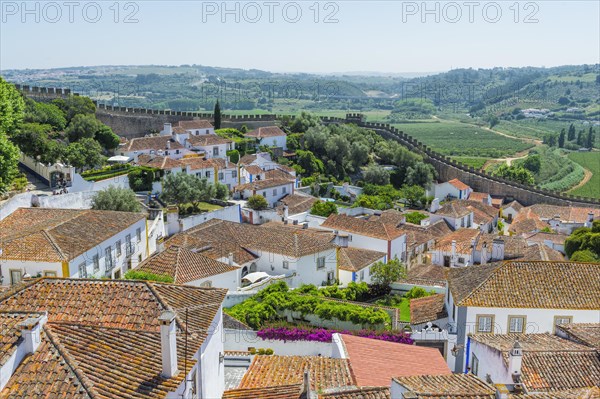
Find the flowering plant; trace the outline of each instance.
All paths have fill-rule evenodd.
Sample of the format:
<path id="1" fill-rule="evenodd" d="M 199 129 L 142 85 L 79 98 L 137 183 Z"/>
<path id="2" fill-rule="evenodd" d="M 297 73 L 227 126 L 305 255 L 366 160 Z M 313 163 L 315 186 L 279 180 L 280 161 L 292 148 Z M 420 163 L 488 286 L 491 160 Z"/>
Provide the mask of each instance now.
<path id="1" fill-rule="evenodd" d="M 366 338 L 406 344 L 412 344 L 413 340 L 405 332 L 377 331 L 370 330 L 348 331 L 327 330 L 322 328 L 312 329 L 306 328 L 274 327 L 272 328 L 265 328 L 258 331 L 257 335 L 261 338 L 266 340 L 270 339 L 288 341 L 308 341 L 331 342 L 334 333 L 348 334 Z"/>

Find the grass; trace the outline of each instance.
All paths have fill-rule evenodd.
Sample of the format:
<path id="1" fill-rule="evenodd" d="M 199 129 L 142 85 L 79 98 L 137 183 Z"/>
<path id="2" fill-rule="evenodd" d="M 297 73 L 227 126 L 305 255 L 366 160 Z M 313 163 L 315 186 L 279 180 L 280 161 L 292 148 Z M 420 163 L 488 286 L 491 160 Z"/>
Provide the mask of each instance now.
<path id="1" fill-rule="evenodd" d="M 398 308 L 400 311 L 400 322 L 410 322 L 410 300 L 404 296 L 398 295 L 387 295 L 382 297 L 375 301 L 375 304 L 383 306 Z"/>
<path id="2" fill-rule="evenodd" d="M 439 152 L 447 156 L 481 157 L 497 158 L 511 155 L 529 148 L 534 145 L 515 139 L 505 137 L 473 125 L 447 120 L 442 120 L 434 122 L 393 124 L 394 126 Z"/>
<path id="3" fill-rule="evenodd" d="M 570 159 L 565 155 L 565 151 L 557 148 L 549 148 L 544 145 L 536 148 L 530 152 L 530 155 L 539 155 L 541 161 L 540 170 L 536 173 L 534 173 L 535 183 L 544 189 L 564 192 L 578 184 L 584 177 L 584 171 L 582 167 Z M 525 159 L 514 161 L 514 165 L 522 165 L 525 161 Z"/>
<path id="4" fill-rule="evenodd" d="M 573 195 L 585 197 L 600 198 L 600 152 L 574 152 L 569 155 L 569 158 L 583 167 L 591 171 L 593 175 L 591 179 L 585 185 L 570 192 Z"/>
<path id="5" fill-rule="evenodd" d="M 199 212 L 194 211 L 193 206 L 190 202 L 190 204 L 181 204 L 180 208 L 183 214 L 187 215 L 200 213 L 209 212 L 216 210 L 222 209 L 223 207 L 218 205 L 212 204 L 205 202 L 199 202 L 198 205 Z"/>
<path id="6" fill-rule="evenodd" d="M 568 130 L 571 123 L 573 123 L 577 131 L 583 127 L 580 121 L 563 121 L 547 120 L 524 119 L 516 121 L 501 120 L 499 124 L 494 127 L 494 130 L 513 136 L 518 137 L 538 139 L 542 139 L 546 134 L 550 133 L 559 134 L 562 129 Z"/>
<path id="7" fill-rule="evenodd" d="M 490 158 L 480 157 L 453 157 L 454 160 L 461 163 L 473 168 L 477 169 L 481 169 L 484 165 Z"/>
<path id="8" fill-rule="evenodd" d="M 587 83 L 591 83 L 596 81 L 596 73 L 587 73 L 580 76 L 572 75 L 565 75 L 561 76 L 555 75 L 549 77 L 548 79 L 554 82 L 565 82 L 574 83 L 578 81 Z"/>

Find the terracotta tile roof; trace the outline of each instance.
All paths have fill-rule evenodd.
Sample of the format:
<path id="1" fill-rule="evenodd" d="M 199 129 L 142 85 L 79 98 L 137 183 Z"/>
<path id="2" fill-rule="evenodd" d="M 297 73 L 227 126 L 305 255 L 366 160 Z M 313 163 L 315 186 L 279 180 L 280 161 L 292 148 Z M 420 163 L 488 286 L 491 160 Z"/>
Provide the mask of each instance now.
<path id="1" fill-rule="evenodd" d="M 249 191 L 258 190 L 262 190 L 286 185 L 286 186 L 291 184 L 294 182 L 288 179 L 275 178 L 277 179 L 258 180 L 248 183 L 236 186 L 234 190 L 238 192 L 246 190 L 251 190 Z"/>
<path id="2" fill-rule="evenodd" d="M 449 269 L 442 266 L 430 264 L 418 264 L 413 266 L 408 270 L 406 278 L 401 281 L 411 284 L 424 285 L 432 285 L 446 287 L 446 275 Z"/>
<path id="3" fill-rule="evenodd" d="M 64 260 L 72 260 L 139 221 L 145 219 L 145 215 L 140 213 L 89 210 L 40 208 L 20 208 L 0 222 L 0 245 L 2 249 L 0 259 L 4 259 L 58 262 Z"/>
<path id="4" fill-rule="evenodd" d="M 512 261 L 497 265 L 475 266 L 464 268 L 450 269 L 448 279 L 449 284 L 455 303 L 460 306 L 519 308 L 568 309 L 600 309 L 600 263 L 554 262 L 541 262 Z"/>
<path id="5" fill-rule="evenodd" d="M 240 266 L 255 260 L 259 257 L 242 247 L 231 237 L 229 230 L 221 231 L 215 231 L 215 237 L 211 239 L 208 232 L 203 233 L 196 235 L 192 229 L 182 233 L 175 235 L 165 242 L 165 247 L 173 245 L 178 245 L 202 254 L 215 260 L 229 257 L 229 253 L 233 253 L 234 262 Z"/>
<path id="6" fill-rule="evenodd" d="M 394 378 L 395 381 L 416 395 L 417 399 L 435 397 L 446 399 L 495 399 L 495 388 L 481 380 L 472 374 L 451 374 L 447 375 L 430 376 L 428 375 L 421 376 L 401 377 Z"/>
<path id="7" fill-rule="evenodd" d="M 290 385 L 283 385 L 271 387 L 265 387 L 242 389 L 236 389 L 225 391 L 221 399 L 299 399 L 302 391 L 302 384 L 292 384 Z"/>
<path id="8" fill-rule="evenodd" d="M 244 166 L 245 171 L 250 174 L 253 175 L 259 175 L 263 173 L 264 173 L 263 169 L 256 165 L 247 165 L 249 166 Z"/>
<path id="9" fill-rule="evenodd" d="M 544 243 L 545 241 L 549 241 L 553 243 L 559 245 L 563 245 L 568 235 L 558 233 L 538 232 L 533 232 L 535 233 L 527 234 L 524 238 L 529 242 L 533 242 Z"/>
<path id="10" fill-rule="evenodd" d="M 474 212 L 476 211 L 480 213 L 480 217 L 484 217 L 491 218 L 497 217 L 499 214 L 499 210 L 493 206 L 485 204 L 482 202 L 469 199 L 470 200 L 455 200 L 464 204 L 467 208 L 471 208 Z"/>
<path id="11" fill-rule="evenodd" d="M 357 272 L 373 263 L 378 261 L 385 257 L 386 253 L 375 251 L 357 248 L 343 247 L 345 248 L 340 248 L 339 254 L 338 265 L 340 269 L 352 272 Z"/>
<path id="12" fill-rule="evenodd" d="M 580 223 L 585 223 L 588 219 L 590 211 L 593 214 L 595 219 L 600 218 L 600 209 L 592 208 L 561 206 L 542 204 L 536 204 L 524 209 L 529 209 L 541 219 L 552 219 L 557 215 L 561 221 Z"/>
<path id="13" fill-rule="evenodd" d="M 172 245 L 163 251 L 147 259 L 138 266 L 135 270 L 148 272 L 155 274 L 172 276 L 175 284 L 183 284 L 221 274 L 238 270 L 238 267 L 232 266 L 222 262 L 217 261 L 200 253 L 197 253 L 183 247 Z"/>
<path id="14" fill-rule="evenodd" d="M 368 217 L 367 220 L 372 221 L 377 221 L 398 227 L 402 224 L 406 222 L 406 217 L 403 213 L 393 209 L 385 210 L 380 213 L 382 214 L 375 214 Z"/>
<path id="15" fill-rule="evenodd" d="M 245 330 L 249 331 L 253 329 L 251 328 L 242 322 L 232 317 L 225 313 L 223 313 L 223 328 L 227 329 L 244 330 Z"/>
<path id="16" fill-rule="evenodd" d="M 177 336 L 178 365 L 180 372 L 172 378 L 166 379 L 161 376 L 162 365 L 161 350 L 161 337 L 159 332 L 145 332 L 54 323 L 50 323 L 45 332 L 54 342 L 62 356 L 79 375 L 79 380 L 92 397 L 105 398 L 131 398 L 166 397 L 168 393 L 174 392 L 195 363 L 193 356 L 196 350 L 191 351 L 185 359 L 185 336 Z M 188 337 L 188 346 L 199 349 L 200 343 L 195 337 Z M 38 375 L 43 381 L 44 375 Z M 185 360 L 188 368 L 184 369 Z"/>
<path id="17" fill-rule="evenodd" d="M 438 215 L 451 217 L 456 218 L 464 217 L 474 211 L 469 207 L 467 203 L 463 201 L 457 200 L 452 200 L 454 201 L 449 201 L 444 204 L 434 213 Z"/>
<path id="18" fill-rule="evenodd" d="M 444 236 L 436 244 L 435 249 L 443 251 L 450 252 L 452 245 L 452 241 L 456 241 L 456 250 L 457 254 L 464 254 L 471 253 L 473 240 L 477 240 L 481 233 L 480 229 L 465 228 L 461 228 Z"/>
<path id="19" fill-rule="evenodd" d="M 243 156 L 242 156 L 238 162 L 238 164 L 243 165 L 249 165 L 253 163 L 257 159 L 257 155 L 255 154 L 247 154 Z"/>
<path id="20" fill-rule="evenodd" d="M 137 151 L 152 150 L 156 151 L 161 150 L 170 150 L 185 149 L 180 143 L 173 139 L 169 136 L 154 136 L 152 137 L 148 137 L 134 138 L 119 147 L 119 150 L 128 152 Z"/>
<path id="21" fill-rule="evenodd" d="M 258 138 L 258 139 L 271 137 L 275 137 L 286 136 L 286 133 L 282 131 L 279 127 L 275 126 L 270 126 L 268 127 L 261 127 L 252 131 L 248 132 L 245 136 L 250 137 Z"/>
<path id="22" fill-rule="evenodd" d="M 312 196 L 295 193 L 293 194 L 289 194 L 279 200 L 283 204 L 277 207 L 278 213 L 283 215 L 283 206 L 286 205 L 288 206 L 288 214 L 291 215 L 309 211 L 312 207 L 312 206 L 318 199 Z"/>
<path id="23" fill-rule="evenodd" d="M 583 388 L 573 389 L 562 391 L 542 392 L 538 393 L 526 394 L 509 394 L 509 399 L 600 399 L 600 387 L 592 387 L 590 388 Z"/>
<path id="24" fill-rule="evenodd" d="M 524 218 L 519 219 L 515 218 L 509 227 L 508 230 L 511 234 L 522 235 L 527 233 L 536 232 L 550 226 L 548 224 L 538 219 Z"/>
<path id="25" fill-rule="evenodd" d="M 137 164 L 141 166 L 144 166 L 161 169 L 162 170 L 168 170 L 179 167 L 183 166 L 180 160 L 173 159 L 168 156 L 161 156 L 146 154 L 139 154 Z"/>
<path id="26" fill-rule="evenodd" d="M 269 179 L 274 180 L 279 179 L 286 180 L 295 181 L 295 176 L 294 176 L 287 172 L 280 169 L 272 169 L 265 172 L 265 179 Z"/>
<path id="27" fill-rule="evenodd" d="M 482 251 L 484 243 L 486 245 L 488 254 L 490 254 L 492 250 L 494 240 L 501 240 L 504 244 L 504 259 L 507 260 L 521 258 L 525 255 L 529 247 L 528 243 L 523 237 L 517 236 L 500 236 L 496 234 L 482 234 L 478 239 L 476 245 L 476 251 Z"/>
<path id="28" fill-rule="evenodd" d="M 377 340 L 343 334 L 341 336 L 358 386 L 382 386 L 389 385 L 392 378 L 400 376 L 430 375 L 445 375 L 451 373 L 443 357 L 437 349 Z"/>
<path id="29" fill-rule="evenodd" d="M 517 340 L 523 349 L 522 373 L 522 381 L 528 391 L 551 391 L 595 386 L 600 380 L 600 354 L 594 349 L 547 333 L 545 334 L 476 334 L 471 336 L 471 340 L 481 343 L 502 353 L 506 365 L 508 365 L 508 354 Z"/>
<path id="30" fill-rule="evenodd" d="M 400 224 L 397 228 L 407 234 L 407 242 L 409 247 L 417 246 L 437 240 L 453 232 L 451 228 L 450 228 L 445 220 L 441 219 L 440 220 L 425 226 L 410 224 L 411 223 Z"/>
<path id="31" fill-rule="evenodd" d="M 317 390 L 356 385 L 356 380 L 352 372 L 348 359 L 337 359 L 315 356 L 259 356 L 254 357 L 253 361 L 237 388 L 256 388 L 288 385 L 302 383 L 304 370 L 309 370 L 312 389 Z"/>
<path id="32" fill-rule="evenodd" d="M 195 119 L 196 120 L 183 121 L 179 121 L 177 126 L 186 130 L 204 129 L 208 129 L 213 128 L 213 126 L 211 122 L 207 120 L 203 120 Z"/>
<path id="33" fill-rule="evenodd" d="M 191 136 L 186 140 L 190 145 L 195 146 L 201 147 L 208 146 L 221 145 L 231 143 L 234 141 L 227 139 L 223 138 L 217 135 L 209 134 L 205 135 Z"/>
<path id="34" fill-rule="evenodd" d="M 600 350 L 600 323 L 569 323 L 558 325 L 556 328 L 566 333 L 570 339 L 583 344 Z"/>
<path id="35" fill-rule="evenodd" d="M 340 230 L 356 234 L 363 235 L 389 241 L 397 238 L 405 234 L 404 232 L 380 221 L 371 221 L 360 218 L 351 217 L 343 214 L 332 214 L 325 220 L 321 226 L 327 228 L 335 230 Z"/>
<path id="36" fill-rule="evenodd" d="M 101 280 L 41 278 L 26 286 L 22 286 L 20 290 L 0 294 L 0 311 L 48 312 L 48 321 L 55 323 L 75 323 L 100 327 L 111 327 L 129 330 L 159 332 L 158 318 L 164 308 L 180 309 L 186 306 L 195 306 L 197 310 L 189 312 L 188 323 L 191 330 L 205 331 L 219 309 L 227 290 L 162 284 L 151 282 L 120 280 Z M 184 323 L 178 317 L 178 324 L 185 329 Z"/>
<path id="37" fill-rule="evenodd" d="M 528 246 L 523 255 L 519 260 L 528 261 L 556 261 L 558 262 L 566 260 L 565 256 L 557 250 L 552 249 L 541 243 L 535 243 L 535 244 Z"/>
<path id="38" fill-rule="evenodd" d="M 420 298 L 410 300 L 410 319 L 411 324 L 420 324 L 430 322 L 447 317 L 448 315 L 444 305 L 445 295 L 443 294 L 436 294 Z"/>
<path id="39" fill-rule="evenodd" d="M 469 188 L 471 188 L 470 187 L 461 181 L 457 179 L 453 179 L 449 181 L 448 182 L 456 188 L 460 190 L 465 190 Z"/>
<path id="40" fill-rule="evenodd" d="M 188 158 L 184 158 L 180 160 L 181 164 L 185 166 L 189 166 L 191 171 L 195 171 L 205 169 L 214 169 L 214 164 L 209 160 L 205 159 L 201 157 L 192 157 Z"/>
<path id="41" fill-rule="evenodd" d="M 235 223 L 214 219 L 185 232 L 206 242 L 225 241 L 251 251 L 263 251 L 296 257 L 308 255 L 336 248 L 333 242 L 333 234 L 301 229 L 295 229 L 271 224 L 259 226 Z"/>
<path id="42" fill-rule="evenodd" d="M 329 392 L 321 394 L 317 397 L 320 399 L 390 399 L 390 390 L 389 386 L 383 386 L 381 387 L 363 387 L 354 389 L 350 389 L 336 390 L 333 392 Z"/>
<path id="43" fill-rule="evenodd" d="M 502 210 L 503 209 L 513 208 L 515 211 L 519 212 L 523 207 L 524 206 L 517 201 L 515 200 L 511 202 L 502 206 Z"/>
<path id="44" fill-rule="evenodd" d="M 474 201 L 476 201 L 480 203 L 483 203 L 483 201 L 487 201 L 486 202 L 491 198 L 489 193 L 477 192 L 473 192 L 469 195 L 468 199 Z"/>

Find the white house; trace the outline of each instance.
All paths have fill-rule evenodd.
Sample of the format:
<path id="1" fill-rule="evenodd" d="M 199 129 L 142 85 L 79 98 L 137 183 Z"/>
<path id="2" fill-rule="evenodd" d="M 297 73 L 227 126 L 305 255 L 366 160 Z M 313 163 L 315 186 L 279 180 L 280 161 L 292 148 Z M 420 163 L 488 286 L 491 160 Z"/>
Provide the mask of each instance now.
<path id="1" fill-rule="evenodd" d="M 443 218 L 454 231 L 460 228 L 476 228 L 479 226 L 474 224 L 474 212 L 472 207 L 467 203 L 463 201 L 450 201 L 443 204 L 440 208 L 432 205 L 431 211 L 433 214 L 429 216 L 432 223 Z"/>
<path id="2" fill-rule="evenodd" d="M 531 245 L 536 243 L 540 243 L 554 250 L 565 254 L 565 249 L 564 247 L 566 238 L 568 238 L 568 236 L 564 234 L 556 233 L 538 232 L 527 234 L 523 238 Z"/>
<path id="3" fill-rule="evenodd" d="M 199 252 L 193 252 L 192 250 L 174 245 L 170 245 L 163 251 L 147 259 L 134 269 L 137 271 L 141 271 L 159 275 L 170 276 L 175 284 L 183 284 L 200 287 L 211 287 L 224 288 L 234 292 L 241 284 L 241 268 L 233 264 L 233 252 L 228 258 L 228 262 L 226 263 L 215 260 Z"/>
<path id="4" fill-rule="evenodd" d="M 502 217 L 509 223 L 513 222 L 512 221 L 521 210 L 524 207 L 519 202 L 515 200 L 501 207 L 501 217 Z"/>
<path id="5" fill-rule="evenodd" d="M 227 258 L 228 254 L 215 254 L 215 250 L 228 251 L 234 256 L 232 264 L 241 266 L 241 278 L 253 272 L 264 272 L 272 276 L 279 276 L 284 275 L 291 278 L 290 284 L 295 287 L 305 284 L 313 284 L 319 286 L 329 284 L 337 279 L 337 253 L 334 235 L 296 227 L 270 224 L 259 226 L 229 222 L 214 219 L 183 233 L 203 243 L 205 248 L 212 249 L 213 255 L 206 254 L 214 258 L 219 256 Z M 243 266 L 234 258 L 241 253 L 251 257 L 250 266 Z M 205 252 L 200 248 L 199 252 Z"/>
<path id="6" fill-rule="evenodd" d="M 467 346 L 470 350 L 466 363 L 470 372 L 482 379 L 488 379 L 497 385 L 502 385 L 512 393 L 532 394 L 545 393 L 557 395 L 556 391 L 566 391 L 597 386 L 600 379 L 600 356 L 595 348 L 547 333 L 522 335 L 508 334 L 474 334 L 469 337 Z M 600 324 L 596 323 L 596 328 L 600 328 Z"/>
<path id="7" fill-rule="evenodd" d="M 249 138 L 253 138 L 257 140 L 258 146 L 279 147 L 284 149 L 282 150 L 287 150 L 287 137 L 286 133 L 282 131 L 279 127 L 275 126 L 270 126 L 266 127 L 260 127 L 256 129 L 245 134 L 245 137 Z"/>
<path id="8" fill-rule="evenodd" d="M 128 270 L 140 263 L 151 254 L 151 249 L 156 248 L 156 241 L 161 239 L 161 232 L 151 234 L 144 214 L 123 212 L 88 210 L 37 208 L 20 208 L 0 222 L 0 239 L 1 245 L 0 266 L 2 286 L 18 284 L 26 276 L 74 277 L 79 278 L 103 277 L 119 278 Z M 162 223 L 162 213 L 160 213 L 152 224 Z"/>
<path id="9" fill-rule="evenodd" d="M 319 226 L 321 228 L 336 232 L 336 233 L 348 235 L 348 246 L 352 248 L 359 248 L 386 253 L 388 260 L 396 258 L 406 262 L 407 256 L 407 246 L 406 233 L 380 220 L 373 221 L 341 214 L 332 214 Z"/>
<path id="10" fill-rule="evenodd" d="M 363 282 L 370 284 L 373 282 L 371 276 L 371 266 L 377 262 L 387 262 L 387 255 L 383 252 L 373 251 L 365 249 L 345 247 L 340 247 L 338 254 L 339 284 L 346 285 L 351 282 Z M 347 237 L 340 236 L 341 240 L 347 239 Z"/>
<path id="11" fill-rule="evenodd" d="M 457 342 L 454 352 L 456 356 L 454 372 L 464 372 L 469 351 L 467 347 L 468 335 L 472 333 L 496 334 L 513 333 L 527 334 L 548 332 L 553 333 L 556 325 L 567 323 L 597 323 L 600 310 L 600 264 L 568 262 L 544 262 L 512 261 L 499 264 L 450 269 L 448 277 L 448 287 L 445 300 L 451 326 Z"/>
<path id="12" fill-rule="evenodd" d="M 475 229 L 461 228 L 445 236 L 436 242 L 435 246 L 430 249 L 431 259 L 432 264 L 449 267 L 460 267 L 474 265 L 474 253 L 477 241 L 482 232 Z"/>
<path id="13" fill-rule="evenodd" d="M 235 188 L 238 184 L 238 171 L 237 166 L 226 158 L 217 158 L 205 159 L 198 157 L 189 157 L 181 160 L 185 173 L 195 175 L 200 178 L 206 178 L 212 183 L 220 183 L 225 185 L 231 190 Z"/>
<path id="14" fill-rule="evenodd" d="M 294 192 L 295 181 L 281 178 L 274 178 L 276 179 L 257 180 L 251 183 L 242 184 L 234 188 L 234 198 L 241 199 L 247 199 L 255 195 L 262 195 L 267 201 L 269 207 L 274 207 L 277 202 L 283 197 L 289 194 L 293 194 Z"/>
<path id="15" fill-rule="evenodd" d="M 222 303 L 227 291 L 142 281 L 55 279 L 42 278 L 17 288 L 14 294 L 0 299 L 0 322 L 15 339 L 3 342 L 3 361 L 7 358 L 11 367 L 3 370 L 0 388 L 0 397 L 27 396 L 34 391 L 39 396 L 52 397 L 58 392 L 64 397 L 143 398 L 150 396 L 157 398 L 219 398 L 223 393 L 224 387 Z M 38 310 L 37 314 L 27 312 L 32 308 Z"/>
<path id="16" fill-rule="evenodd" d="M 484 204 L 485 205 L 492 206 L 492 198 L 490 194 L 488 193 L 478 192 L 474 192 L 474 191 L 469 194 L 468 199 L 469 200 Z"/>
<path id="17" fill-rule="evenodd" d="M 254 154 L 247 154 L 241 157 L 238 163 L 240 166 L 244 166 L 253 165 L 257 166 L 264 170 L 269 170 L 274 168 L 279 164 L 271 159 L 271 155 L 267 152 L 258 152 Z"/>
<path id="18" fill-rule="evenodd" d="M 434 194 L 435 198 L 442 199 L 448 198 L 465 199 L 469 198 L 469 196 L 473 191 L 469 186 L 457 179 L 449 180 L 451 181 L 435 184 L 434 187 Z"/>
<path id="19" fill-rule="evenodd" d="M 227 152 L 235 149 L 235 143 L 231 140 L 223 138 L 217 135 L 205 134 L 207 135 L 191 136 L 185 141 L 185 145 L 190 151 L 203 154 L 205 158 L 227 158 Z"/>
<path id="20" fill-rule="evenodd" d="M 171 123 L 165 123 L 163 129 L 159 134 L 165 136 L 170 136 L 174 134 L 187 134 L 188 136 L 209 135 L 215 135 L 214 127 L 210 121 L 206 120 L 194 119 L 195 120 L 184 121 L 180 121 L 174 128 Z"/>
<path id="21" fill-rule="evenodd" d="M 121 144 L 116 151 L 122 156 L 125 156 L 131 158 L 137 162 L 138 160 L 138 156 L 143 154 L 163 156 L 167 156 L 174 159 L 180 159 L 185 155 L 191 153 L 191 150 L 187 148 L 173 137 L 161 136 L 148 137 L 134 138 Z"/>
<path id="22" fill-rule="evenodd" d="M 420 375 L 404 377 L 394 377 L 391 382 L 390 393 L 391 399 L 423 399 L 431 397 L 441 397 L 449 399 L 492 399 L 496 398 L 496 389 L 491 385 L 471 374 L 451 374 L 447 375 Z"/>

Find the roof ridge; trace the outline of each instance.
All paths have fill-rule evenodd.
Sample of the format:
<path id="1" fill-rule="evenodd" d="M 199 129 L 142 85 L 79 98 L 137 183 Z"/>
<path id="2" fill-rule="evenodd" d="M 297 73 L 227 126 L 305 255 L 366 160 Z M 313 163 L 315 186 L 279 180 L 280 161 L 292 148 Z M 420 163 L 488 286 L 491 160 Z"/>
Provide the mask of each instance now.
<path id="1" fill-rule="evenodd" d="M 50 243 L 58 253 L 59 257 L 64 260 L 69 260 L 69 258 L 65 255 L 60 247 L 55 241 L 49 232 L 45 229 L 42 229 L 42 234 L 47 238 Z"/>
<path id="2" fill-rule="evenodd" d="M 44 326 L 43 329 L 52 345 L 56 348 L 60 355 L 65 361 L 65 362 L 79 381 L 81 385 L 85 390 L 89 397 L 94 398 L 100 398 L 93 389 L 94 385 L 93 382 L 89 381 L 88 377 L 82 373 L 78 366 L 78 362 L 72 357 L 68 351 L 62 344 L 58 336 L 54 336 L 54 332 L 51 331 L 51 328 Z"/>

